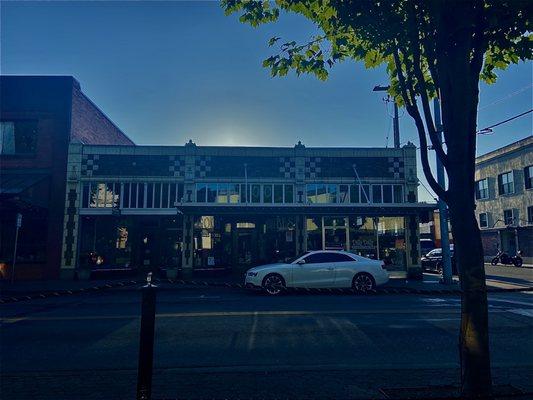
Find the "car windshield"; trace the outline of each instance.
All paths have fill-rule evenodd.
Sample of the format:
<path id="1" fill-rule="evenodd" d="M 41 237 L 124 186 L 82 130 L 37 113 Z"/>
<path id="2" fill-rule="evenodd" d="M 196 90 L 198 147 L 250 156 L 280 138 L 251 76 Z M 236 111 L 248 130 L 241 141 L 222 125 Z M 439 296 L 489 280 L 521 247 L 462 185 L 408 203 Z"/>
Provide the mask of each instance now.
<path id="1" fill-rule="evenodd" d="M 285 259 L 285 263 L 290 264 L 294 262 L 303 256 L 309 253 L 310 252 L 303 252 L 305 253 L 301 253 L 298 255 L 293 257 L 287 258 Z"/>
<path id="2" fill-rule="evenodd" d="M 431 251 L 426 255 L 430 256 L 434 256 L 441 255 L 441 249 L 435 249 Z"/>

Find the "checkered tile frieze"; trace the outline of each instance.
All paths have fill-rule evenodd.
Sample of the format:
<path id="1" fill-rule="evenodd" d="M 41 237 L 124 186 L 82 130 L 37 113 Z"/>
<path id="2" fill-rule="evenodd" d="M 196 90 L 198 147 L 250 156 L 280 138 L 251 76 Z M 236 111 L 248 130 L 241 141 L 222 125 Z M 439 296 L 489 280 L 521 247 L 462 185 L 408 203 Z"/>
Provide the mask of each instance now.
<path id="1" fill-rule="evenodd" d="M 210 173 L 211 170 L 211 166 L 209 165 L 211 160 L 211 156 L 201 156 L 195 159 L 195 176 L 198 177 L 206 177 L 209 171 Z"/>
<path id="2" fill-rule="evenodd" d="M 389 166 L 387 171 L 394 174 L 394 178 L 404 178 L 404 162 L 398 157 L 390 157 L 389 156 L 388 161 Z"/>
<path id="3" fill-rule="evenodd" d="M 316 178 L 320 175 L 321 171 L 320 164 L 321 158 L 319 157 L 306 157 L 305 162 L 305 175 L 307 179 L 312 179 Z"/>
<path id="4" fill-rule="evenodd" d="M 97 171 L 99 167 L 98 165 L 99 155 L 97 154 L 83 154 L 82 157 L 81 174 L 84 176 L 92 176 L 94 171 Z"/>
<path id="5" fill-rule="evenodd" d="M 181 156 L 169 156 L 169 175 L 175 177 L 184 177 L 185 175 L 185 158 Z"/>
<path id="6" fill-rule="evenodd" d="M 287 178 L 294 179 L 296 174 L 296 165 L 294 157 L 280 157 L 279 160 L 280 164 L 279 171 L 283 176 L 285 178 Z"/>

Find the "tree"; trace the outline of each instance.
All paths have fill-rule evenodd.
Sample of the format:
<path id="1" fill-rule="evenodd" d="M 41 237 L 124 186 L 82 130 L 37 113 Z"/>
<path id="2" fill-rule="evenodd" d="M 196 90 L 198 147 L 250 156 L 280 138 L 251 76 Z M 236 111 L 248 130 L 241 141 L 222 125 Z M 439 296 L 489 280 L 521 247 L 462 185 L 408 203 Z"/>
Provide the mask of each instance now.
<path id="1" fill-rule="evenodd" d="M 241 22 L 255 26 L 276 21 L 282 11 L 300 14 L 314 23 L 320 32 L 307 42 L 281 41 L 279 37 L 270 38 L 269 45 L 277 48 L 276 53 L 264 60 L 263 66 L 269 68 L 272 76 L 284 76 L 292 69 L 298 74 L 313 74 L 321 80 L 327 79 L 329 71 L 336 63 L 350 59 L 363 62 L 368 69 L 384 64 L 391 81 L 389 92 L 414 120 L 419 136 L 422 166 L 429 185 L 449 206 L 462 289 L 460 341 L 461 389 L 464 396 L 486 396 L 491 394 L 491 379 L 488 326 L 488 312 L 482 244 L 475 214 L 474 182 L 476 138 L 476 126 L 480 79 L 489 83 L 496 82 L 496 69 L 504 69 L 512 63 L 532 59 L 532 36 L 530 32 L 533 4 L 531 0 L 283 0 L 274 1 L 224 0 L 222 4 L 226 14 L 239 13 Z M 430 168 L 428 157 L 428 139 L 444 166 L 448 179 L 447 189 L 438 184 Z M 431 113 L 430 100 L 437 96 L 441 103 L 445 145 L 441 144 Z"/>

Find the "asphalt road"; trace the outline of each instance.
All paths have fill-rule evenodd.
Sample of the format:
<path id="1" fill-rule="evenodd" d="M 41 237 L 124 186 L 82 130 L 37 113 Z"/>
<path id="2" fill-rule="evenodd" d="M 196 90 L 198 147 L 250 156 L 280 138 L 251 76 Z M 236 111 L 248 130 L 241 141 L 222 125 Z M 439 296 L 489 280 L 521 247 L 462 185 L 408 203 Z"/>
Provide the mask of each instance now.
<path id="1" fill-rule="evenodd" d="M 380 388 L 459 384 L 457 342 L 461 303 L 457 296 L 382 295 L 370 296 L 338 295 L 290 295 L 274 298 L 223 288 L 196 289 L 164 291 L 159 292 L 157 310 L 154 385 L 154 398 L 318 398 L 322 397 L 381 398 Z M 139 326 L 140 292 L 128 289 L 81 296 L 39 300 L 2 306 L 0 342 L 1 399 L 132 399 L 135 395 Z M 490 295 L 491 348 L 495 382 L 533 391 L 531 379 L 533 372 L 533 294 L 514 293 Z"/>

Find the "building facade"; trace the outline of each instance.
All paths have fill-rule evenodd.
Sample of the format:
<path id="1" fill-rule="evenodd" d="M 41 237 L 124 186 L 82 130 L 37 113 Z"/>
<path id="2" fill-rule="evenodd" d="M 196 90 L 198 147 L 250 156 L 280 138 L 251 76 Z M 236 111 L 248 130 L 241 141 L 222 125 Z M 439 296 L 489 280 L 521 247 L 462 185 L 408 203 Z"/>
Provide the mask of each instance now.
<path id="1" fill-rule="evenodd" d="M 63 233 L 64 199 L 68 151 L 69 143 L 133 145 L 132 141 L 119 129 L 87 98 L 74 78 L 67 76 L 0 76 L 0 276 L 6 278 L 10 273 L 13 260 L 17 213 L 22 215 L 22 225 L 19 232 L 15 275 L 17 279 L 37 279 L 58 277 L 61 263 L 61 248 Z"/>
<path id="2" fill-rule="evenodd" d="M 287 259 L 307 250 L 324 249 L 346 249 L 367 256 L 386 260 L 389 269 L 420 277 L 418 227 L 421 220 L 426 220 L 436 205 L 417 202 L 416 148 L 411 143 L 399 149 L 381 148 L 307 148 L 300 143 L 292 148 L 238 147 L 203 147 L 190 142 L 183 146 L 95 146 L 72 143 L 69 150 L 61 273 L 68 279 L 85 269 L 163 269 L 169 277 L 214 269 L 243 270 L 254 265 Z"/>
<path id="3" fill-rule="evenodd" d="M 514 256 L 519 249 L 526 263 L 533 263 L 533 135 L 521 140 L 476 158 L 476 208 L 479 225 L 481 232 L 486 260 L 490 260 L 500 249 Z"/>

